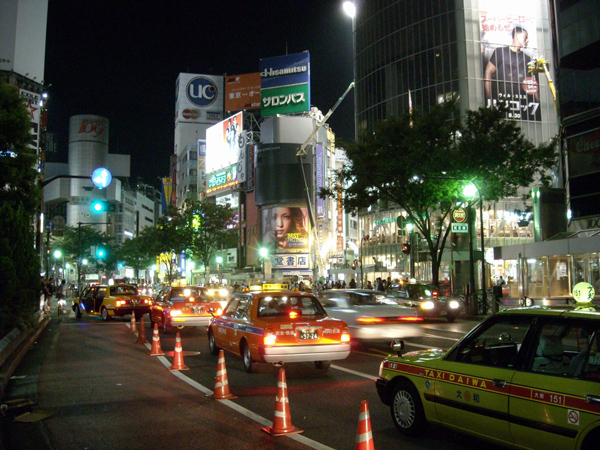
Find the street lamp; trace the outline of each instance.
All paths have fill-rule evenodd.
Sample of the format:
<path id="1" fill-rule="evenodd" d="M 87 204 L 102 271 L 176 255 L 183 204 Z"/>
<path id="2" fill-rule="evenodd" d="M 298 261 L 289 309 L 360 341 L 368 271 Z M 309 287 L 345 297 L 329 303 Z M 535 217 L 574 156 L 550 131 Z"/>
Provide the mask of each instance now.
<path id="1" fill-rule="evenodd" d="M 486 282 L 485 259 L 484 237 L 483 214 L 483 198 L 477 185 L 472 180 L 470 184 L 466 185 L 463 190 L 464 195 L 472 199 L 476 192 L 479 198 L 479 207 L 481 226 L 481 249 L 482 255 L 481 278 L 482 300 L 482 313 L 487 315 L 487 299 Z M 473 290 L 472 294 L 474 294 L 474 276 L 471 272 L 472 286 Z M 471 236 L 472 230 L 468 230 Z M 494 306 L 494 313 L 496 309 L 496 306 Z M 469 242 L 473 242 L 471 238 Z M 471 261 L 471 267 L 473 264 Z"/>
<path id="2" fill-rule="evenodd" d="M 353 77 L 355 84 L 357 79 L 356 76 L 356 48 L 355 25 L 355 21 L 357 12 L 356 5 L 354 0 L 347 0 L 343 2 L 343 9 L 346 15 L 351 18 L 352 24 L 352 46 L 353 55 L 352 53 L 353 63 Z M 354 114 L 355 136 L 356 138 L 358 135 L 358 128 L 356 112 L 357 110 L 357 96 L 355 92 L 354 99 Z"/>
<path id="3" fill-rule="evenodd" d="M 259 250 L 259 254 L 261 258 L 261 265 L 263 276 L 263 282 L 266 281 L 266 277 L 265 270 L 264 261 L 268 254 L 269 253 L 267 248 L 263 247 L 262 246 Z"/>

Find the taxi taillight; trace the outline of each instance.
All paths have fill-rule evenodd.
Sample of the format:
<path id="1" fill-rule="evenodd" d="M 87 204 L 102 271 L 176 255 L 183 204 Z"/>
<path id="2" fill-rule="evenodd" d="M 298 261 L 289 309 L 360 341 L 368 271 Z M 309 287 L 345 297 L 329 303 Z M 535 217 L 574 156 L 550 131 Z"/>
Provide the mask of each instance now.
<path id="1" fill-rule="evenodd" d="M 172 309 L 169 313 L 171 317 L 178 316 L 182 314 L 182 311 L 177 309 Z"/>
<path id="2" fill-rule="evenodd" d="M 263 339 L 264 345 L 271 346 L 276 344 L 276 337 L 271 327 L 267 327 L 264 331 L 264 337 Z"/>
<path id="3" fill-rule="evenodd" d="M 347 332 L 343 332 L 341 336 L 341 342 L 350 342 L 350 334 Z"/>
<path id="4" fill-rule="evenodd" d="M 385 320 L 384 318 L 374 317 L 357 317 L 356 319 L 356 323 L 366 325 L 383 323 Z"/>
<path id="5" fill-rule="evenodd" d="M 128 299 L 118 299 L 117 301 L 116 299 L 115 305 L 118 307 L 124 306 L 130 303 Z"/>
<path id="6" fill-rule="evenodd" d="M 222 308 L 218 308 L 214 314 L 214 315 L 219 316 L 221 316 L 223 314 L 223 310 Z"/>
<path id="7" fill-rule="evenodd" d="M 399 315 L 398 320 L 403 321 L 413 321 L 415 322 L 424 320 L 424 318 L 420 316 L 400 316 Z"/>

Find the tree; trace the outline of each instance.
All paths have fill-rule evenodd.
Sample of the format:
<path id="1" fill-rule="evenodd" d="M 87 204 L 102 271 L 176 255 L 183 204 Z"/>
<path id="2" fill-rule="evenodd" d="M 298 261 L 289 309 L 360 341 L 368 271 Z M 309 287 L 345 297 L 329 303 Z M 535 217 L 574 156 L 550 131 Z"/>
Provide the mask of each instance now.
<path id="1" fill-rule="evenodd" d="M 158 258 L 161 265 L 164 264 L 167 268 L 167 280 L 173 280 L 177 263 L 178 256 L 186 252 L 190 240 L 189 233 L 186 229 L 187 224 L 180 211 L 173 207 L 169 207 L 165 215 L 160 217 L 155 227 L 147 227 L 143 229 L 139 236 L 142 248 L 146 249 L 149 254 L 154 255 Z"/>
<path id="2" fill-rule="evenodd" d="M 144 240 L 138 236 L 132 239 L 126 239 L 116 251 L 116 258 L 125 265 L 133 268 L 136 272 L 136 279 L 139 279 L 139 271 L 145 269 L 154 264 L 156 255 L 148 251 L 147 247 L 144 244 Z"/>
<path id="3" fill-rule="evenodd" d="M 550 181 L 549 173 L 557 158 L 554 141 L 536 146 L 526 139 L 517 123 L 506 119 L 504 110 L 483 108 L 467 112 L 465 120 L 461 121 L 456 108 L 456 102 L 452 101 L 436 106 L 426 113 L 419 111 L 396 118 L 391 118 L 376 124 L 373 134 L 363 133 L 356 142 L 348 143 L 345 149 L 349 163 L 336 173 L 335 183 L 343 186 L 344 207 L 350 212 L 371 206 L 382 200 L 393 202 L 406 211 L 408 221 L 412 222 L 427 244 L 432 263 L 433 281 L 437 285 L 444 247 L 450 231 L 449 216 L 458 201 L 464 200 L 461 190 L 468 181 L 476 182 L 483 198 L 492 201 L 515 195 L 519 188 L 537 184 L 547 186 Z M 334 186 L 320 191 L 320 195 L 336 197 Z"/>
<path id="4" fill-rule="evenodd" d="M 33 314 L 39 307 L 40 293 L 39 258 L 34 251 L 35 234 L 33 226 L 36 222 L 40 203 L 41 193 L 35 169 L 36 157 L 35 151 L 28 146 L 31 140 L 29 116 L 17 89 L 0 80 L 0 247 L 2 251 L 0 259 L 0 333 L 4 334 L 15 326 L 28 327 L 32 322 Z"/>
<path id="5" fill-rule="evenodd" d="M 237 230 L 232 228 L 234 212 L 229 205 L 220 205 L 206 201 L 192 201 L 188 200 L 185 205 L 182 214 L 187 225 L 187 229 L 189 233 L 189 243 L 188 250 L 192 257 L 201 261 L 206 268 L 210 267 L 210 262 L 217 252 L 221 249 L 237 245 Z"/>

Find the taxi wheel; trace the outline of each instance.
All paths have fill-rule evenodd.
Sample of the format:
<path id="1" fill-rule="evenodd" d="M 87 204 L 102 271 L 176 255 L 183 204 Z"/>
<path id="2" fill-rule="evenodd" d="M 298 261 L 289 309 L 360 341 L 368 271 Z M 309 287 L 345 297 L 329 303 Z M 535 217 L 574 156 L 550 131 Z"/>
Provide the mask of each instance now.
<path id="1" fill-rule="evenodd" d="M 331 361 L 315 361 L 314 363 L 316 368 L 320 370 L 327 371 L 329 368 L 331 364 Z"/>
<path id="2" fill-rule="evenodd" d="M 409 381 L 401 381 L 394 388 L 390 410 L 393 422 L 397 429 L 403 434 L 410 436 L 418 436 L 423 434 L 427 428 L 428 424 L 420 397 L 414 386 Z"/>
<path id="3" fill-rule="evenodd" d="M 216 344 L 214 335 L 211 329 L 210 331 L 209 329 L 208 333 L 209 349 L 211 354 L 215 356 L 219 354 L 219 350 L 220 350 Z"/>
<path id="4" fill-rule="evenodd" d="M 74 305 L 74 310 L 76 317 L 76 318 L 80 319 L 82 317 L 82 313 L 80 309 L 78 304 Z"/>
<path id="5" fill-rule="evenodd" d="M 244 368 L 247 373 L 251 373 L 253 368 L 253 363 L 249 347 L 246 341 L 241 342 L 241 350 L 242 360 Z"/>
<path id="6" fill-rule="evenodd" d="M 111 320 L 110 319 L 110 317 L 106 308 L 107 307 L 102 307 L 101 314 L 102 319 L 105 321 Z"/>

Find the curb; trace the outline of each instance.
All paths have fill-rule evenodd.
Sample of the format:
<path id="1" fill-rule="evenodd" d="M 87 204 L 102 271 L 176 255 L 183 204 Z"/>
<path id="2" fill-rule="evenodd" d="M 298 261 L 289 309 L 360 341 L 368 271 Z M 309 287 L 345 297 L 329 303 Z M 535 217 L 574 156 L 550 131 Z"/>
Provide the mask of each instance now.
<path id="1" fill-rule="evenodd" d="M 12 376 L 25 355 L 51 320 L 50 315 L 45 316 L 41 310 L 38 315 L 39 326 L 34 329 L 22 331 L 16 328 L 1 340 L 0 344 L 0 400 L 4 399 L 5 391 Z"/>

